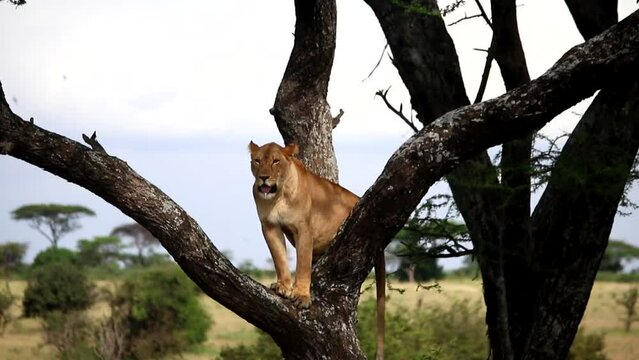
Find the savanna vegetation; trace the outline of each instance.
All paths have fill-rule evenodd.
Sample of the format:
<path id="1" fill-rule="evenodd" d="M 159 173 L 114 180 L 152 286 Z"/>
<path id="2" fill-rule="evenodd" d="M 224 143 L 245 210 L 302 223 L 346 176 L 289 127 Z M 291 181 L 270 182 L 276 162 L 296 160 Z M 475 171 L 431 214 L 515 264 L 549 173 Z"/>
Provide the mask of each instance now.
<path id="1" fill-rule="evenodd" d="M 275 360 L 283 358 L 281 351 L 270 337 L 202 294 L 191 280 L 171 261 L 155 262 L 150 259 L 158 256 L 150 249 L 139 251 L 136 244 L 125 245 L 118 236 L 97 236 L 93 240 L 79 239 L 76 249 L 50 247 L 38 253 L 31 264 L 25 264 L 23 259 L 27 245 L 9 242 L 0 245 L 0 254 L 8 254 L 2 264 L 3 284 L 0 295 L 0 360 L 21 359 L 31 357 L 42 359 L 172 359 Z M 388 296 L 386 359 L 395 359 L 485 359 L 489 352 L 481 285 L 477 277 L 477 264 L 469 259 L 463 268 L 445 273 L 434 258 L 426 262 L 421 259 L 425 237 L 437 244 L 444 234 L 464 235 L 465 227 L 449 222 L 426 222 L 416 213 L 399 235 L 388 256 L 396 270 L 389 275 Z M 638 320 L 637 286 L 639 274 L 622 270 L 623 265 L 601 270 L 600 275 L 607 279 L 596 284 L 587 310 L 568 357 L 577 360 L 627 360 L 639 356 L 639 328 L 631 325 Z M 375 302 L 371 280 L 364 284 L 358 311 L 358 337 L 366 357 L 375 357 Z M 613 241 L 605 256 L 610 263 L 636 260 L 636 248 L 622 241 Z M 249 261 L 242 261 L 240 268 L 264 282 L 272 281 L 273 271 L 258 268 Z"/>
<path id="2" fill-rule="evenodd" d="M 410 281 L 443 276 L 432 256 L 456 256 L 472 251 L 482 286 L 464 280 L 440 286 L 445 297 L 456 284 L 470 285 L 472 296 L 442 302 L 399 294 L 388 315 L 388 358 L 437 358 L 548 359 L 601 359 L 635 355 L 636 335 L 632 327 L 636 291 L 624 284 L 612 292 L 598 292 L 595 279 L 609 241 L 610 229 L 619 205 L 624 205 L 629 186 L 635 178 L 639 142 L 639 87 L 634 74 L 639 62 L 639 12 L 619 21 L 615 1 L 564 1 L 585 43 L 570 49 L 538 79 L 530 78 L 517 23 L 517 2 L 510 0 L 490 1 L 490 19 L 481 6 L 481 17 L 493 33 L 480 89 L 473 104 L 469 101 L 453 42 L 442 17 L 465 3 L 459 0 L 444 9 L 431 0 L 365 0 L 385 34 L 393 61 L 410 95 L 413 110 L 408 118 L 395 109 L 416 133 L 398 149 L 337 234 L 335 243 L 313 268 L 315 301 L 311 310 L 301 310 L 267 290 L 232 264 L 194 221 L 179 205 L 116 157 L 110 156 L 95 136 L 83 138 L 90 148 L 47 130 L 13 113 L 0 86 L 0 152 L 39 167 L 90 190 L 125 213 L 154 235 L 204 293 L 270 335 L 283 355 L 290 359 L 336 358 L 357 360 L 372 356 L 370 304 L 359 295 L 377 254 L 390 246 L 399 230 L 405 230 L 393 249 L 399 258 L 399 267 Z M 109 359 L 159 357 L 191 352 L 193 357 L 264 358 L 278 353 L 266 336 L 257 334 L 246 344 L 208 347 L 207 342 L 215 332 L 202 336 L 209 323 L 199 309 L 204 299 L 193 300 L 198 292 L 177 277 L 165 278 L 170 283 L 146 287 L 155 276 L 136 275 L 135 280 L 119 279 L 120 274 L 96 288 L 107 291 L 103 298 L 47 287 L 45 267 L 65 267 L 65 279 L 80 279 L 72 268 L 114 269 L 151 266 L 143 251 L 134 254 L 135 260 L 114 257 L 114 240 L 95 238 L 79 245 L 83 255 L 54 253 L 41 257 L 38 269 L 26 272 L 27 288 L 5 290 L 10 315 L 18 313 L 37 317 L 35 332 L 47 346 L 32 348 L 14 339 L 5 354 L 20 353 L 18 358 L 56 356 L 67 359 L 97 357 Z M 335 50 L 337 15 L 335 0 L 295 1 L 296 19 L 293 49 L 271 112 L 284 141 L 301 145 L 300 158 L 311 171 L 330 179 L 339 179 L 331 135 L 341 116 L 333 117 L 326 98 Z M 565 143 L 541 173 L 535 165 L 534 133 L 570 106 L 595 94 L 594 99 Z M 440 229 L 426 222 L 416 234 L 404 226 L 431 186 L 445 177 L 465 226 L 446 221 Z M 28 222 L 57 248 L 59 237 L 73 231 L 80 216 L 93 215 L 90 210 L 72 207 L 23 207 L 13 212 L 14 219 Z M 507 93 L 493 99 L 481 101 L 492 61 L 498 64 Z M 5 337 L 22 334 L 27 318 L 6 324 Z M 488 147 L 501 145 L 500 161 L 489 158 Z M 544 188 L 534 209 L 531 203 L 531 190 Z M 91 315 L 97 305 L 107 310 Z"/>
<path id="3" fill-rule="evenodd" d="M 469 278 L 440 279 L 438 289 L 418 289 L 415 283 L 392 283 L 392 287 L 405 292 L 391 291 L 389 297 L 387 359 L 485 359 L 487 349 L 480 281 Z M 615 296 L 627 292 L 633 284 L 607 281 L 596 283 L 578 335 L 572 348 L 570 359 L 593 359 L 630 360 L 639 357 L 639 327 L 632 327 L 629 332 L 624 331 L 623 308 L 615 304 Z M 281 352 L 268 335 L 258 330 L 220 305 L 201 294 L 196 299 L 208 317 L 214 320 L 203 341 L 180 350 L 181 357 L 188 360 L 216 359 L 281 359 Z M 16 299 L 11 309 L 12 319 L 0 341 L 0 360 L 15 360 L 28 358 L 51 359 L 61 358 L 60 345 L 50 340 L 51 327 L 62 326 L 48 323 L 60 320 L 50 320 L 46 323 L 36 318 L 21 317 L 21 299 L 27 283 L 22 280 L 12 280 L 9 285 Z M 96 337 L 109 338 L 108 332 L 120 325 L 108 322 L 111 306 L 108 297 L 99 297 L 85 313 L 84 318 L 71 318 L 67 326 L 83 327 L 84 339 L 74 351 L 87 359 L 100 358 L 118 359 L 113 356 L 96 357 L 96 348 L 83 348 L 87 341 Z M 360 306 L 359 334 L 364 349 L 370 358 L 374 354 L 374 322 L 373 293 L 366 291 Z M 97 290 L 114 288 L 121 280 L 110 279 L 95 281 Z M 421 327 L 423 321 L 438 326 Z M 147 351 L 146 346 L 141 346 L 138 351 Z M 165 355 L 166 359 L 177 358 L 172 355 Z"/>

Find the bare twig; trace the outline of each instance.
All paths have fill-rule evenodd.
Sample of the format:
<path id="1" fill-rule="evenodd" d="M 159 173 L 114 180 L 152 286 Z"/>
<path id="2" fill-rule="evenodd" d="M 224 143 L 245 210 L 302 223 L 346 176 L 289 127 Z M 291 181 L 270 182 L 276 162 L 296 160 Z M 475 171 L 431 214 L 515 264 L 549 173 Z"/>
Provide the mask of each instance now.
<path id="1" fill-rule="evenodd" d="M 494 58 L 492 48 L 492 44 L 487 53 L 486 59 L 482 76 L 480 84 L 474 103 L 478 103 L 482 101 L 484 95 L 492 64 Z"/>
<path id="2" fill-rule="evenodd" d="M 493 28 L 493 27 L 492 23 L 488 17 L 480 1 L 479 0 L 475 0 L 476 4 L 478 7 L 482 16 L 487 24 L 492 30 Z"/>
<path id="3" fill-rule="evenodd" d="M 91 137 L 86 136 L 88 135 L 82 134 L 83 139 L 86 143 L 90 145 L 93 150 L 102 152 L 106 154 L 108 154 L 107 153 L 104 148 L 97 140 L 97 138 L 96 131 L 94 131 Z"/>
<path id="4" fill-rule="evenodd" d="M 452 26 L 460 23 L 463 21 L 472 19 L 480 17 L 484 17 L 483 16 L 482 14 L 476 14 L 470 16 L 466 15 L 463 17 L 449 24 L 448 26 Z"/>
<path id="5" fill-rule="evenodd" d="M 378 61 L 374 67 L 365 79 L 362 80 L 362 82 L 368 80 L 380 65 L 385 53 L 386 53 L 386 50 L 390 44 L 386 43 L 378 60 Z"/>
<path id="6" fill-rule="evenodd" d="M 400 104 L 400 109 L 398 110 L 389 102 L 387 98 L 387 94 L 391 87 L 385 90 L 381 90 L 377 91 L 375 95 L 381 97 L 384 102 L 388 108 L 407 124 L 414 132 L 418 132 L 419 130 L 415 125 L 412 119 L 408 119 L 403 113 L 403 106 L 404 105 Z"/>
<path id="7" fill-rule="evenodd" d="M 344 114 L 344 113 L 343 109 L 340 109 L 339 112 L 339 114 L 333 118 L 332 125 L 332 127 L 334 130 L 339 123 L 341 118 Z"/>

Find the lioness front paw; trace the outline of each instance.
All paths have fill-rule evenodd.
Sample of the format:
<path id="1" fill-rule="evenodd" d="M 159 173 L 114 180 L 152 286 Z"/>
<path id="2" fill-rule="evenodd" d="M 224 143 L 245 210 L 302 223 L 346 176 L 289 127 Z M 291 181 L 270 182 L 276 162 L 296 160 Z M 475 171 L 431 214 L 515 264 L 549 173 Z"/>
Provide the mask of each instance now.
<path id="1" fill-rule="evenodd" d="M 293 290 L 290 298 L 293 300 L 295 305 L 301 308 L 307 309 L 310 307 L 311 303 L 311 296 L 309 292 L 299 290 L 294 288 Z"/>
<path id="2" fill-rule="evenodd" d="M 286 284 L 278 281 L 278 282 L 273 283 L 270 285 L 270 289 L 274 291 L 279 295 L 286 298 L 291 298 L 292 294 L 292 288 L 290 284 Z"/>

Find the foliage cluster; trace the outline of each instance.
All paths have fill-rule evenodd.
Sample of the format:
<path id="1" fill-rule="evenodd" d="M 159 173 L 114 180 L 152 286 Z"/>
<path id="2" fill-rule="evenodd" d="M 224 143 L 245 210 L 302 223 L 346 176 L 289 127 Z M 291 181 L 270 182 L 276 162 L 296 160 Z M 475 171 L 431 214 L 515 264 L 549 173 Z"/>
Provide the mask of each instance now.
<path id="1" fill-rule="evenodd" d="M 88 317 L 82 311 L 74 311 L 67 313 L 63 313 L 59 311 L 53 311 L 44 315 L 42 319 L 45 343 L 52 346 L 56 349 L 58 357 L 62 360 L 89 360 L 98 359 L 91 345 L 92 325 Z"/>
<path id="2" fill-rule="evenodd" d="M 282 359 L 281 351 L 269 335 L 259 330 L 259 334 L 256 343 L 249 345 L 243 344 L 233 347 L 224 347 L 221 351 L 218 358 L 220 360 L 278 360 Z"/>
<path id="3" fill-rule="evenodd" d="M 14 220 L 23 221 L 27 221 L 31 227 L 37 230 L 50 241 L 53 247 L 57 247 L 60 237 L 79 228 L 80 226 L 78 219 L 83 216 L 95 216 L 95 214 L 91 209 L 78 205 L 48 204 L 29 204 L 20 207 L 12 211 L 12 216 Z"/>
<path id="4" fill-rule="evenodd" d="M 151 358 L 170 353 L 178 353 L 193 345 L 203 342 L 206 338 L 207 331 L 212 322 L 198 301 L 198 291 L 194 283 L 176 266 L 152 268 L 148 270 L 136 272 L 121 285 L 112 302 L 114 314 L 122 319 L 128 332 L 125 353 L 132 358 L 141 359 Z"/>
<path id="5" fill-rule="evenodd" d="M 12 316 L 10 310 L 15 301 L 16 297 L 11 293 L 8 282 L 5 282 L 5 286 L 0 289 L 0 336 L 3 335 L 4 331 L 9 323 L 12 319 Z"/>
<path id="6" fill-rule="evenodd" d="M 70 263 L 58 262 L 43 265 L 35 269 L 32 274 L 24 294 L 23 303 L 23 307 L 24 315 L 28 317 L 39 317 L 44 316 L 54 311 L 65 313 L 87 309 L 94 302 L 93 290 L 93 286 L 83 271 L 78 267 Z"/>
<path id="7" fill-rule="evenodd" d="M 110 317 L 96 323 L 90 321 L 83 311 L 93 304 L 96 298 L 93 286 L 81 268 L 62 257 L 62 261 L 45 262 L 34 269 L 24 294 L 23 307 L 25 316 L 42 318 L 46 344 L 53 345 L 61 359 L 148 359 L 181 352 L 194 345 L 204 341 L 212 321 L 199 302 L 197 287 L 177 266 L 154 267 L 132 271 L 114 293 L 106 290 L 102 292 L 111 307 Z M 52 254 L 65 253 L 55 249 Z"/>
<path id="8" fill-rule="evenodd" d="M 634 246 L 625 242 L 618 240 L 610 240 L 608 244 L 600 265 L 600 271 L 620 272 L 624 269 L 623 262 L 639 258 L 639 247 Z"/>
<path id="9" fill-rule="evenodd" d="M 38 253 L 34 259 L 31 268 L 35 269 L 56 263 L 62 264 L 73 265 L 78 265 L 78 261 L 77 254 L 73 251 L 69 249 L 63 248 L 56 248 L 50 247 Z"/>
<path id="10" fill-rule="evenodd" d="M 623 311 L 623 315 L 621 317 L 626 332 L 630 332 L 631 327 L 633 322 L 639 321 L 639 316 L 637 313 L 637 304 L 639 300 L 639 287 L 632 287 L 627 290 L 619 294 L 613 294 L 614 302 L 621 307 Z"/>
<path id="11" fill-rule="evenodd" d="M 28 246 L 26 243 L 12 242 L 7 242 L 0 245 L 0 270 L 4 270 L 8 272 L 12 272 L 17 270 L 23 266 L 23 259 L 26 253 Z"/>
<path id="12" fill-rule="evenodd" d="M 488 350 L 485 334 L 486 330 L 484 322 L 479 314 L 480 308 L 479 304 L 472 306 L 465 302 L 454 302 L 448 307 L 427 307 L 419 306 L 413 310 L 399 308 L 387 313 L 386 344 L 385 358 L 390 360 L 399 359 L 431 358 L 444 360 L 451 359 L 485 360 L 487 356 Z M 374 358 L 376 349 L 375 303 L 372 299 L 360 303 L 358 330 L 363 350 L 369 358 Z"/>
<path id="13" fill-rule="evenodd" d="M 568 360 L 607 360 L 608 358 L 604 353 L 604 336 L 597 333 L 586 334 L 582 328 L 580 328 L 577 333 L 572 345 L 568 356 Z"/>
<path id="14" fill-rule="evenodd" d="M 455 360 L 459 359 L 472 360 L 485 360 L 488 356 L 488 343 L 485 324 L 479 304 L 474 305 L 459 300 L 447 306 L 426 307 L 418 305 L 415 309 L 398 308 L 387 313 L 385 359 Z M 260 332 L 257 342 L 252 345 L 242 345 L 224 348 L 219 355 L 219 360 L 282 360 L 281 351 L 267 334 Z M 376 344 L 375 302 L 372 298 L 360 302 L 358 313 L 358 334 L 362 349 L 369 359 L 375 358 Z M 605 360 L 603 336 L 599 334 L 586 334 L 580 329 L 570 351 L 569 360 Z"/>

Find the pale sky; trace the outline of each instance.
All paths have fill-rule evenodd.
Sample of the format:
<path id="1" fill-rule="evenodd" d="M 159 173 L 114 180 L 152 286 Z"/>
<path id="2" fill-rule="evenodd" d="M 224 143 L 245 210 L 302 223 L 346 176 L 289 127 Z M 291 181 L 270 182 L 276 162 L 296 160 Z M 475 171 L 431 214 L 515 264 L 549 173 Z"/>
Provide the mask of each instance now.
<path id="1" fill-rule="evenodd" d="M 24 118 L 34 117 L 36 124 L 81 142 L 81 134 L 97 131 L 99 140 L 110 154 L 118 156 L 172 197 L 197 220 L 219 249 L 230 250 L 236 263 L 247 258 L 262 266 L 269 255 L 259 228 L 250 189 L 252 183 L 246 147 L 250 140 L 260 143 L 282 140 L 268 111 L 272 104 L 293 44 L 294 21 L 293 1 L 272 0 L 226 1 L 111 0 L 55 1 L 32 0 L 17 9 L 3 1 L 0 5 L 0 78 L 12 110 Z M 412 132 L 373 95 L 377 90 L 392 87 L 388 98 L 409 108 L 409 97 L 387 55 L 372 77 L 363 82 L 376 63 L 386 42 L 375 17 L 364 1 L 338 0 L 338 28 L 336 56 L 328 96 L 334 115 L 342 108 L 346 111 L 334 135 L 342 185 L 361 195 L 373 183 L 391 154 Z M 26 224 L 12 221 L 8 212 L 26 203 L 78 203 L 96 210 L 97 218 L 82 220 L 83 228 L 62 238 L 61 245 L 73 248 L 78 239 L 108 234 L 113 227 L 131 221 L 115 208 L 85 190 L 23 162 L 0 155 L 0 240 L 29 242 L 29 260 L 49 243 Z M 562 0 L 519 1 L 519 28 L 531 76 L 535 78 L 549 68 L 570 47 L 583 42 Z M 472 49 L 489 47 L 491 33 L 482 19 L 473 19 L 448 28 L 455 41 L 469 97 L 474 100 L 486 54 Z M 550 135 L 570 131 L 588 105 L 586 101 L 554 120 L 543 130 Z M 616 220 L 611 236 L 639 244 L 636 233 L 639 215 Z M 495 97 L 505 91 L 495 64 L 485 98 Z M 464 8 L 446 18 L 447 23 L 478 12 L 471 1 Z M 635 0 L 620 0 L 620 18 L 637 9 Z M 637 190 L 632 197 L 639 202 Z"/>

